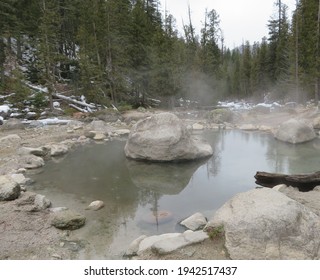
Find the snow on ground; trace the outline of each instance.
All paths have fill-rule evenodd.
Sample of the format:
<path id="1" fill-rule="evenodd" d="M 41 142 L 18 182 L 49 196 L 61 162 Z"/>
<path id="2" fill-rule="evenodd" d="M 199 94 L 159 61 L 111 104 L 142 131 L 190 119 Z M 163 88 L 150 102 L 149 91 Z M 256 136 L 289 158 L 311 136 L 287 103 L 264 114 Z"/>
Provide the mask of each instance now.
<path id="1" fill-rule="evenodd" d="M 40 119 L 35 121 L 33 120 L 26 120 L 22 121 L 22 123 L 27 124 L 29 124 L 33 122 L 38 122 L 43 124 L 44 125 L 63 125 L 68 124 L 71 120 L 60 119 L 56 118 L 49 118 L 45 119 Z"/>
<path id="2" fill-rule="evenodd" d="M 227 108 L 231 110 L 249 110 L 260 107 L 269 108 L 271 111 L 276 108 L 283 107 L 278 102 L 268 103 L 264 103 L 266 102 L 256 104 L 250 103 L 243 101 L 219 101 L 218 103 L 218 107 L 225 108 Z"/>
<path id="3" fill-rule="evenodd" d="M 227 108 L 229 108 L 231 110 L 246 110 L 251 109 L 253 108 L 253 104 L 242 101 L 236 102 L 238 101 L 219 101 L 218 103 L 218 107 Z"/>
<path id="4" fill-rule="evenodd" d="M 0 105 L 0 114 L 1 112 L 6 114 L 10 111 L 10 107 L 7 105 Z"/>

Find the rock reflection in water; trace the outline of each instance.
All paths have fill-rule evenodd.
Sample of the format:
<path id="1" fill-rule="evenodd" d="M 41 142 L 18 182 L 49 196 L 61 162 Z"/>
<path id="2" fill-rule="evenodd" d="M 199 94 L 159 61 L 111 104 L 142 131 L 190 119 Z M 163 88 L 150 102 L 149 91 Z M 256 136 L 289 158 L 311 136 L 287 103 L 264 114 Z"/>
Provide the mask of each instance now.
<path id="1" fill-rule="evenodd" d="M 126 163 L 131 179 L 135 186 L 144 190 L 150 190 L 159 194 L 172 195 L 179 194 L 188 184 L 191 178 L 198 168 L 204 164 L 208 160 L 198 160 L 193 162 L 173 163 L 162 163 L 146 162 L 130 160 L 128 159 Z"/>
<path id="2" fill-rule="evenodd" d="M 199 167 L 203 165 L 208 160 L 197 160 L 192 162 L 166 163 L 160 163 L 140 161 L 136 161 L 128 159 L 126 163 L 131 180 L 137 188 L 141 189 L 140 198 L 140 203 L 146 205 L 148 204 L 152 206 L 141 218 L 140 222 L 152 225 L 153 223 L 157 227 L 162 224 L 171 222 L 174 218 L 174 214 L 166 209 L 161 209 L 158 202 L 163 195 L 177 195 L 184 190 L 189 183 L 190 180 Z"/>

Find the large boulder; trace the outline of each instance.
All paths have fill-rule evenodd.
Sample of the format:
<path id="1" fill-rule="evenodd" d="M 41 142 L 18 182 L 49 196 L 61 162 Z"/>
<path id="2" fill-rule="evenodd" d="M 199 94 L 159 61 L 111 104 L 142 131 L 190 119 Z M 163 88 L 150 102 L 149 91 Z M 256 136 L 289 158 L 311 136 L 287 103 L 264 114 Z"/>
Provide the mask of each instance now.
<path id="1" fill-rule="evenodd" d="M 281 124 L 276 132 L 275 131 L 274 137 L 279 140 L 290 143 L 294 144 L 301 143 L 313 140 L 316 136 L 315 132 L 312 126 L 308 125 L 305 121 L 295 119 L 291 119 Z"/>
<path id="2" fill-rule="evenodd" d="M 232 259 L 320 259 L 320 225 L 319 216 L 298 202 L 277 191 L 266 188 L 262 188 L 239 194 L 224 204 L 215 214 L 212 220 L 207 224 L 206 229 L 214 228 L 223 225 L 225 233 L 226 243 L 226 247 Z"/>
<path id="3" fill-rule="evenodd" d="M 213 154 L 212 147 L 207 143 L 201 140 L 191 136 L 186 127 L 178 117 L 171 113 L 160 113 L 147 118 L 136 123 L 132 128 L 125 147 L 125 153 L 128 158 L 140 160 L 161 161 L 175 161 L 192 160 L 207 157 Z"/>

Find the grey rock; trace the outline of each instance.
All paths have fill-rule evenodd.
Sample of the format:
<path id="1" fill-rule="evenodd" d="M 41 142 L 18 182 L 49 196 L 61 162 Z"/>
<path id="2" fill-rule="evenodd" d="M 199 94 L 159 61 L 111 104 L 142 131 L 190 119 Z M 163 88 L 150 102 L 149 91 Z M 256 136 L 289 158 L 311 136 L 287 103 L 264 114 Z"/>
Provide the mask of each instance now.
<path id="1" fill-rule="evenodd" d="M 203 130 L 204 128 L 205 127 L 201 124 L 199 123 L 195 123 L 192 125 L 192 129 L 195 130 Z"/>
<path id="2" fill-rule="evenodd" d="M 113 132 L 120 136 L 126 136 L 130 134 L 130 130 L 128 129 L 120 129 L 116 130 Z"/>
<path id="3" fill-rule="evenodd" d="M 313 128 L 316 129 L 320 129 L 320 117 L 318 117 L 314 119 L 313 122 Z"/>
<path id="4" fill-rule="evenodd" d="M 206 227 L 214 227 L 218 225 L 223 225 L 225 234 L 226 242 L 225 244 L 231 259 L 319 259 L 320 237 L 320 224 L 319 217 L 309 209 L 298 202 L 291 199 L 279 192 L 268 188 L 262 188 L 238 194 L 222 206 L 215 214 L 212 220 L 210 220 Z"/>
<path id="5" fill-rule="evenodd" d="M 243 124 L 238 127 L 240 130 L 251 131 L 257 130 L 260 129 L 256 126 L 252 124 Z"/>
<path id="6" fill-rule="evenodd" d="M 16 134 L 12 134 L 8 135 L 4 137 L 0 138 L 0 144 L 2 145 L 6 145 L 15 146 L 20 145 L 21 141 L 21 137 Z"/>
<path id="7" fill-rule="evenodd" d="M 161 161 L 175 161 L 192 160 L 211 156 L 213 153 L 212 147 L 206 142 L 191 136 L 186 127 L 178 117 L 171 113 L 160 113 L 147 118 L 136 123 L 132 128 L 125 146 L 125 153 L 128 158 L 140 160 Z"/>
<path id="8" fill-rule="evenodd" d="M 288 188 L 287 187 L 285 184 L 280 184 L 275 186 L 271 189 L 278 191 L 280 191 L 284 189 L 284 188 Z"/>
<path id="9" fill-rule="evenodd" d="M 37 194 L 35 197 L 34 202 L 36 208 L 40 210 L 43 210 L 49 208 L 51 205 L 51 201 L 47 199 L 44 195 Z"/>
<path id="10" fill-rule="evenodd" d="M 22 156 L 20 159 L 20 163 L 22 168 L 31 169 L 35 169 L 44 166 L 44 160 L 40 157 L 39 157 L 32 155 L 25 155 L 27 156 Z"/>
<path id="11" fill-rule="evenodd" d="M 51 202 L 43 195 L 42 195 L 27 191 L 28 192 L 23 193 L 19 199 L 17 201 L 17 205 L 22 209 L 25 211 L 32 212 L 36 212 L 44 210 L 51 206 Z"/>
<path id="12" fill-rule="evenodd" d="M 209 237 L 206 232 L 200 231 L 195 231 L 197 232 L 189 231 L 184 232 L 184 233 L 174 237 L 165 239 L 158 241 L 153 244 L 151 250 L 159 254 L 167 254 L 175 251 L 181 248 L 194 244 L 201 242 L 209 238 Z"/>
<path id="13" fill-rule="evenodd" d="M 39 128 L 45 126 L 44 122 L 38 121 L 39 120 L 34 120 L 30 122 L 29 125 L 30 128 Z"/>
<path id="14" fill-rule="evenodd" d="M 38 116 L 37 113 L 33 112 L 27 112 L 26 116 L 24 117 L 28 120 L 33 120 L 37 119 Z"/>
<path id="15" fill-rule="evenodd" d="M 316 138 L 316 135 L 314 129 L 310 125 L 303 121 L 301 120 L 291 119 L 281 124 L 276 132 L 275 131 L 274 137 L 279 140 L 290 143 L 295 144 L 310 141 Z"/>
<path id="16" fill-rule="evenodd" d="M 26 184 L 28 182 L 28 178 L 26 178 L 23 174 L 19 173 L 17 174 L 11 174 L 9 175 L 13 181 L 15 181 L 17 184 L 22 185 Z"/>
<path id="17" fill-rule="evenodd" d="M 50 151 L 50 155 L 53 157 L 61 156 L 67 154 L 69 150 L 68 146 L 63 144 L 51 144 L 53 145 L 46 146 Z"/>
<path id="18" fill-rule="evenodd" d="M 19 130 L 24 128 L 25 126 L 21 121 L 21 120 L 15 118 L 11 118 L 9 119 L 5 122 L 3 124 L 1 127 L 2 130 Z"/>
<path id="19" fill-rule="evenodd" d="M 228 109 L 221 108 L 219 109 L 215 109 L 208 113 L 206 117 L 212 122 L 214 123 L 221 124 L 226 122 L 230 122 L 234 119 L 235 115 L 232 111 Z"/>
<path id="20" fill-rule="evenodd" d="M 71 210 L 67 210 L 58 212 L 52 214 L 53 216 L 51 223 L 54 227 L 61 229 L 73 230 L 81 228 L 85 223 L 86 219 L 82 214 L 75 212 Z"/>
<path id="21" fill-rule="evenodd" d="M 131 242 L 127 250 L 126 251 L 125 255 L 128 256 L 132 256 L 137 255 L 137 251 L 138 252 L 141 241 L 145 239 L 146 238 L 148 237 L 145 235 L 143 235 L 139 237 L 138 238 Z"/>
<path id="22" fill-rule="evenodd" d="M 94 132 L 93 131 L 94 135 L 92 139 L 96 141 L 101 141 L 106 139 L 107 138 L 105 134 L 100 132 Z"/>
<path id="23" fill-rule="evenodd" d="M 206 232 L 200 231 L 193 231 L 189 230 L 182 233 L 170 233 L 152 236 L 147 237 L 145 236 L 141 236 L 137 239 L 132 242 L 127 251 L 126 255 L 140 255 L 147 251 L 152 251 L 158 254 L 167 254 L 175 251 L 183 247 L 197 243 L 201 242 L 209 238 Z"/>
<path id="24" fill-rule="evenodd" d="M 61 212 L 69 209 L 66 207 L 55 207 L 53 208 L 49 208 L 49 211 L 53 213 Z"/>
<path id="25" fill-rule="evenodd" d="M 184 220 L 180 223 L 182 225 L 193 231 L 201 229 L 206 225 L 207 221 L 206 217 L 201 213 L 197 212 L 199 213 L 196 213 Z"/>
<path id="26" fill-rule="evenodd" d="M 6 201 L 13 200 L 17 199 L 20 195 L 21 190 L 19 184 L 17 183 L 11 178 L 9 176 L 3 175 L 4 176 L 0 176 L 0 201 Z"/>
<path id="27" fill-rule="evenodd" d="M 37 148 L 27 147 L 22 147 L 18 150 L 18 154 L 21 155 L 33 155 L 42 157 L 47 155 L 48 151 L 48 149 L 44 147 Z"/>
<path id="28" fill-rule="evenodd" d="M 156 235 L 145 238 L 140 242 L 138 251 L 137 252 L 138 255 L 147 250 L 151 250 L 151 247 L 157 242 L 163 240 L 167 240 L 167 239 L 176 237 L 181 236 L 181 233 L 165 233 L 167 234 Z"/>
<path id="29" fill-rule="evenodd" d="M 87 126 L 88 130 L 93 131 L 97 131 L 102 132 L 106 131 L 108 126 L 107 125 L 104 121 L 100 120 L 95 120 L 93 121 Z"/>
<path id="30" fill-rule="evenodd" d="M 99 200 L 95 201 L 94 201 L 90 203 L 86 209 L 87 210 L 92 210 L 96 211 L 99 210 L 105 206 L 104 202 Z"/>
<path id="31" fill-rule="evenodd" d="M 289 187 L 285 186 L 281 187 L 279 191 L 294 200 L 297 201 L 305 206 L 313 212 L 319 216 L 320 216 L 320 203 L 319 205 L 320 197 L 320 188 L 319 186 L 315 187 L 312 191 L 306 192 L 300 192 L 297 188 Z"/>

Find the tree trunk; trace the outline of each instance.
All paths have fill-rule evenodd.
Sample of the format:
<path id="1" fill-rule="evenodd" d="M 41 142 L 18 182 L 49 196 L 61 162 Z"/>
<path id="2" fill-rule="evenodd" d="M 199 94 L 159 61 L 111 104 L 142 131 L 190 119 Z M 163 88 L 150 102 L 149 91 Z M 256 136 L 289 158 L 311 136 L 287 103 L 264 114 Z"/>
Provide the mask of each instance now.
<path id="1" fill-rule="evenodd" d="M 299 16 L 298 5 L 298 0 L 296 2 L 296 25 L 295 44 L 295 76 L 296 94 L 296 100 L 300 99 L 299 98 L 299 24 L 298 20 Z"/>
<path id="2" fill-rule="evenodd" d="M 320 89 L 320 0 L 319 1 L 318 9 L 317 28 L 317 36 L 316 55 L 316 72 L 315 89 L 315 101 L 317 106 L 319 105 Z"/>
<path id="3" fill-rule="evenodd" d="M 297 187 L 300 191 L 305 192 L 313 190 L 313 188 L 320 185 L 320 171 L 314 173 L 306 174 L 299 174 L 291 175 L 275 173 L 261 172 L 258 171 L 255 176 L 254 176 L 256 180 L 256 184 L 266 187 L 271 188 L 279 184 L 284 184 L 288 186 Z"/>

